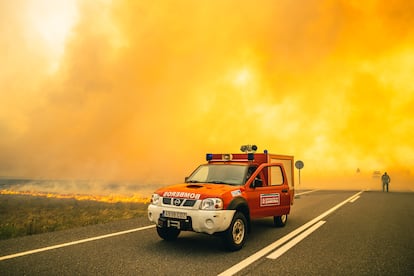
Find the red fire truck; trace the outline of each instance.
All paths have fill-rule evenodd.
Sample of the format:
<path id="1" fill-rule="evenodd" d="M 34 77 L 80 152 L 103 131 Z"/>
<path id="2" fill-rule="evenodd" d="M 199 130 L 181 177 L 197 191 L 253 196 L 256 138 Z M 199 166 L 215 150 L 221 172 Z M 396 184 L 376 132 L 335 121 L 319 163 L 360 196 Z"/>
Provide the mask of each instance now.
<path id="1" fill-rule="evenodd" d="M 242 153 L 206 154 L 207 163 L 199 166 L 190 176 L 185 178 L 185 183 L 160 188 L 152 195 L 151 202 L 148 208 L 148 219 L 157 225 L 156 229 L 159 236 L 166 240 L 173 240 L 177 238 L 181 231 L 192 231 L 202 233 L 222 235 L 226 248 L 232 251 L 241 249 L 245 243 L 253 219 L 265 217 L 273 217 L 274 226 L 283 227 L 286 223 L 294 197 L 294 185 L 293 156 L 273 154 L 269 154 L 266 150 L 262 153 L 256 153 L 257 147 L 253 145 L 245 145 L 241 147 Z"/>

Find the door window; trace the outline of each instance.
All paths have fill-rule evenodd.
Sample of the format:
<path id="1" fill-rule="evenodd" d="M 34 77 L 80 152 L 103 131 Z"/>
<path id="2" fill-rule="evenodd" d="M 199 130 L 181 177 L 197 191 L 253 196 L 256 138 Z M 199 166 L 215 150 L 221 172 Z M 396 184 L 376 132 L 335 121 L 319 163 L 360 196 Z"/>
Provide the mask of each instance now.
<path id="1" fill-rule="evenodd" d="M 271 177 L 270 182 L 272 186 L 281 185 L 283 184 L 283 175 L 282 170 L 280 166 L 272 166 L 270 167 Z"/>

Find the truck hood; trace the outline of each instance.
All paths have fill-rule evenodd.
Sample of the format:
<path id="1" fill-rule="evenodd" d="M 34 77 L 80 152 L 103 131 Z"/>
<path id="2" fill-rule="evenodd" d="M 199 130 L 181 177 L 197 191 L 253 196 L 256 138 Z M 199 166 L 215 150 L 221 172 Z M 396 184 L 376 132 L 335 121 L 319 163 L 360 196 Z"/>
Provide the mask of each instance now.
<path id="1" fill-rule="evenodd" d="M 242 186 L 236 186 L 223 184 L 201 183 L 184 183 L 182 184 L 173 185 L 161 188 L 156 191 L 160 196 L 167 197 L 187 198 L 192 199 L 202 199 L 212 197 L 221 197 L 225 194 L 234 191 L 240 193 L 245 188 Z"/>

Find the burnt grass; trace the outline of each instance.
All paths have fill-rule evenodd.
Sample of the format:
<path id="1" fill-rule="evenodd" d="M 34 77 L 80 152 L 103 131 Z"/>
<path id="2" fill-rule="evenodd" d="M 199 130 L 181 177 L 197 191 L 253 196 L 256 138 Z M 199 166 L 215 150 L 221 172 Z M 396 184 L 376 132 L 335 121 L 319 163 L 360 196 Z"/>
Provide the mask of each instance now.
<path id="1" fill-rule="evenodd" d="M 55 231 L 96 224 L 105 223 L 117 220 L 128 219 L 145 216 L 148 204 L 138 203 L 125 203 L 121 202 L 115 203 L 109 203 L 93 201 L 70 199 L 49 198 L 26 195 L 0 195 L 0 240 L 23 236 Z"/>

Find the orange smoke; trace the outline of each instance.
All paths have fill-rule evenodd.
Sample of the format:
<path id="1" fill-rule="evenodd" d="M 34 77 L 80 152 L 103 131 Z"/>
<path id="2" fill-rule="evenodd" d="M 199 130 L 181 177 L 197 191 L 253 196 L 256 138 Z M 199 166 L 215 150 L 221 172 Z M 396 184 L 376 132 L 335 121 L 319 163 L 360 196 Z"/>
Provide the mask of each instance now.
<path id="1" fill-rule="evenodd" d="M 49 14 L 61 14 L 67 21 L 54 21 L 43 8 L 41 14 L 27 1 L 0 3 L 1 53 L 5 53 L 0 70 L 0 101 L 7 104 L 0 111 L 0 176 L 39 178 L 100 179 L 131 179 L 140 183 L 170 183 L 183 180 L 203 159 L 205 152 L 236 152 L 242 144 L 258 144 L 259 150 L 292 155 L 304 161 L 303 184 L 309 179 L 351 177 L 357 169 L 369 175 L 374 171 L 404 172 L 405 187 L 413 187 L 414 149 L 411 142 L 414 135 L 414 88 L 412 80 L 414 69 L 414 5 L 410 0 L 389 1 L 383 0 L 361 1 L 327 0 L 302 1 L 300 5 L 291 1 L 262 1 L 259 5 L 251 1 L 165 1 L 156 4 L 142 1 L 64 1 L 72 8 L 59 10 L 59 6 L 51 4 Z M 66 35 L 63 46 L 53 39 L 53 30 L 46 26 L 60 26 Z"/>

